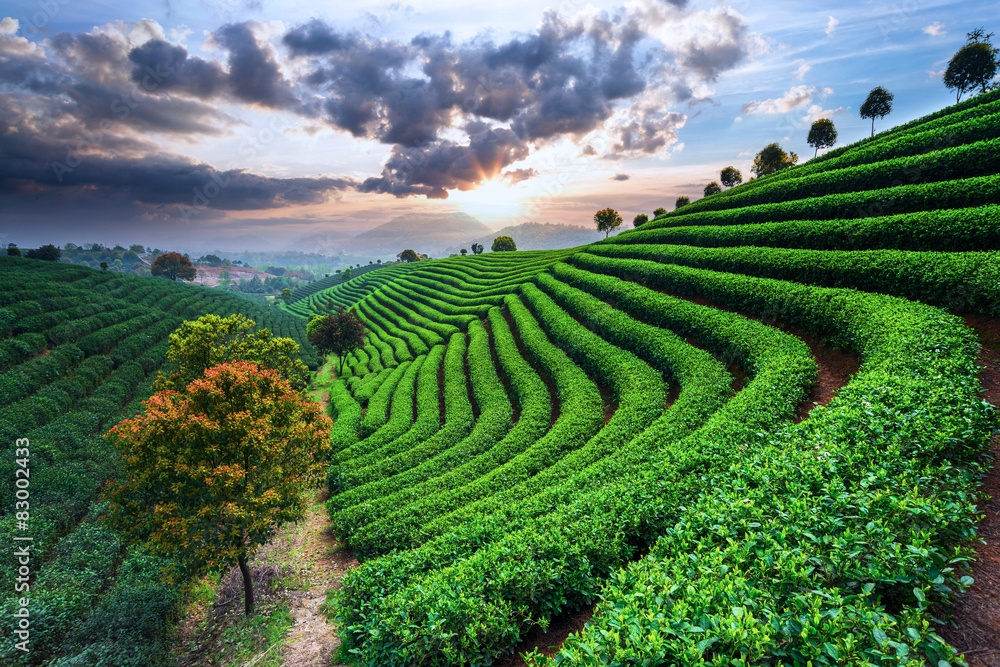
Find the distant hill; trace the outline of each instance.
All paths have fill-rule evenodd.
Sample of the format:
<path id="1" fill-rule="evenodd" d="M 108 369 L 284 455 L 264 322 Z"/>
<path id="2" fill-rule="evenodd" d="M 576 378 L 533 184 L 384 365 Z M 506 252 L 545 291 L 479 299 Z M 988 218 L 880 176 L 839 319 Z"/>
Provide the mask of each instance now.
<path id="1" fill-rule="evenodd" d="M 449 246 L 465 247 L 474 240 L 490 233 L 490 228 L 466 213 L 457 212 L 441 216 L 435 215 L 412 215 L 397 217 L 382 225 L 360 234 L 343 244 L 345 251 L 358 254 L 394 255 L 407 248 L 411 248 L 420 253 L 437 257 L 442 255 Z"/>
<path id="2" fill-rule="evenodd" d="M 473 239 L 465 240 L 460 244 L 451 246 L 445 250 L 444 255 L 458 253 L 461 248 L 468 248 L 473 241 L 481 244 L 488 251 L 496 237 L 505 235 L 513 237 L 518 250 L 544 250 L 566 248 L 587 244 L 603 239 L 604 235 L 593 228 L 575 225 L 530 222 L 519 225 L 509 226 Z"/>

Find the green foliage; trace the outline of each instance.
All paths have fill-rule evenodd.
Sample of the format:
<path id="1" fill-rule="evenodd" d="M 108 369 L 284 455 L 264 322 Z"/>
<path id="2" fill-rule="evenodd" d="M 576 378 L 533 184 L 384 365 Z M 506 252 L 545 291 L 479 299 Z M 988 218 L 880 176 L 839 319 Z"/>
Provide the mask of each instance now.
<path id="1" fill-rule="evenodd" d="M 605 233 L 606 237 L 613 231 L 615 231 L 622 223 L 622 219 L 618 212 L 610 208 L 599 210 L 594 216 L 594 221 L 598 231 Z"/>
<path id="2" fill-rule="evenodd" d="M 865 101 L 859 108 L 860 118 L 872 118 L 872 136 L 874 136 L 874 122 L 876 118 L 883 118 L 891 112 L 894 94 L 881 86 L 872 89 Z"/>
<path id="3" fill-rule="evenodd" d="M 772 143 L 763 148 L 755 157 L 751 170 L 758 178 L 764 176 L 775 173 L 793 166 L 798 161 L 798 156 L 793 152 L 786 153 L 777 143 Z"/>
<path id="4" fill-rule="evenodd" d="M 20 248 L 13 246 L 9 246 L 6 250 L 7 256 L 17 257 L 21 257 L 22 255 Z"/>
<path id="5" fill-rule="evenodd" d="M 704 196 L 707 197 L 722 192 L 722 188 L 720 186 L 717 182 L 713 181 L 706 185 L 704 189 Z"/>
<path id="6" fill-rule="evenodd" d="M 818 149 L 832 147 L 836 142 L 838 134 L 832 121 L 827 118 L 820 118 L 813 122 L 810 128 L 807 140 L 808 144 L 816 149 L 815 154 L 818 154 Z"/>
<path id="7" fill-rule="evenodd" d="M 656 209 L 655 209 L 653 213 L 653 217 L 656 218 L 666 214 L 666 212 L 667 212 L 665 208 L 660 207 Z"/>
<path id="8" fill-rule="evenodd" d="M 496 252 L 501 252 L 516 251 L 517 249 L 515 242 L 510 236 L 499 236 L 494 239 L 491 247 L 491 251 Z"/>
<path id="9" fill-rule="evenodd" d="M 340 306 L 336 312 L 321 318 L 313 318 L 307 327 L 307 335 L 314 346 L 322 352 L 338 355 L 339 371 L 342 376 L 344 363 L 346 356 L 364 345 L 368 334 L 364 324 L 355 311 Z"/>
<path id="10" fill-rule="evenodd" d="M 681 196 L 676 199 L 675 204 L 675 210 L 681 208 L 690 204 L 690 198 L 686 196 Z"/>
<path id="11" fill-rule="evenodd" d="M 415 262 L 419 261 L 419 257 L 415 251 L 411 249 L 406 249 L 397 256 L 400 261 L 407 262 Z"/>
<path id="12" fill-rule="evenodd" d="M 167 390 L 182 391 L 190 382 L 200 377 L 209 368 L 228 362 L 247 361 L 277 372 L 297 389 L 304 387 L 307 381 L 308 369 L 298 358 L 299 345 L 290 338 L 276 337 L 267 329 L 255 330 L 255 323 L 244 315 L 234 314 L 224 318 L 209 313 L 193 321 L 186 321 L 169 337 L 168 372 L 159 374 L 155 386 L 156 391 Z"/>
<path id="13" fill-rule="evenodd" d="M 947 88 L 956 90 L 956 103 L 960 101 L 963 94 L 978 87 L 985 93 L 988 85 L 996 75 L 1000 65 L 999 50 L 989 42 L 994 33 L 985 34 L 985 29 L 979 28 L 967 34 L 967 43 L 952 57 L 946 70 L 943 79 Z"/>
<path id="14" fill-rule="evenodd" d="M 35 259 L 44 261 L 57 262 L 61 256 L 61 250 L 57 247 L 51 244 L 47 244 L 35 249 L 29 249 L 24 256 L 29 259 Z"/>
<path id="15" fill-rule="evenodd" d="M 633 223 L 633 227 L 637 228 L 648 222 L 649 218 L 647 214 L 639 214 L 635 216 Z"/>
<path id="16" fill-rule="evenodd" d="M 741 172 L 733 166 L 727 166 L 720 172 L 720 179 L 723 186 L 730 188 L 740 184 L 744 181 Z"/>

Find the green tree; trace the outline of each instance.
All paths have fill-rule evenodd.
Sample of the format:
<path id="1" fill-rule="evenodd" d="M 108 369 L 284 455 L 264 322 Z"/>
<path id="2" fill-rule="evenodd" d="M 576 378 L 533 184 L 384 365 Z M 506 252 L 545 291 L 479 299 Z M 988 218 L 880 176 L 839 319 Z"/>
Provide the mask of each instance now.
<path id="1" fill-rule="evenodd" d="M 101 269 L 102 270 L 106 271 L 109 269 L 109 265 L 107 261 L 101 261 L 99 265 Z"/>
<path id="2" fill-rule="evenodd" d="M 656 209 L 655 209 L 653 213 L 654 218 L 659 217 L 666 214 L 667 212 L 665 208 L 661 207 L 660 207 Z"/>
<path id="3" fill-rule="evenodd" d="M 495 238 L 490 249 L 494 252 L 499 252 L 516 251 L 517 249 L 514 240 L 509 236 L 500 236 Z"/>
<path id="4" fill-rule="evenodd" d="M 636 215 L 633 221 L 633 227 L 637 228 L 648 222 L 649 218 L 646 214 L 641 213 Z"/>
<path id="5" fill-rule="evenodd" d="M 291 303 L 292 299 L 292 290 L 286 287 L 281 290 L 280 296 L 283 301 L 287 303 Z"/>
<path id="6" fill-rule="evenodd" d="M 160 254 L 151 265 L 151 272 L 153 276 L 161 276 L 173 280 L 182 279 L 180 280 L 191 281 L 196 277 L 196 270 L 188 257 L 179 253 L 173 252 Z"/>
<path id="7" fill-rule="evenodd" d="M 981 93 L 985 93 L 989 84 L 996 75 L 1000 64 L 998 60 L 998 50 L 989 42 L 994 33 L 986 34 L 984 28 L 978 28 L 967 34 L 967 42 L 951 59 L 944 75 L 944 82 L 947 88 L 956 90 L 956 104 L 965 92 L 980 88 Z"/>
<path id="8" fill-rule="evenodd" d="M 813 122 L 809 132 L 807 140 L 808 144 L 816 149 L 814 155 L 815 158 L 820 148 L 828 148 L 833 146 L 836 142 L 838 134 L 833 122 L 827 118 L 820 118 Z"/>
<path id="9" fill-rule="evenodd" d="M 474 255 L 482 254 L 484 252 L 484 248 L 482 244 L 476 243 L 472 243 L 470 247 Z"/>
<path id="10" fill-rule="evenodd" d="M 704 189 L 704 196 L 709 196 L 723 192 L 722 189 L 718 183 L 714 181 L 706 185 Z"/>
<path id="11" fill-rule="evenodd" d="M 777 143 L 772 143 L 767 146 L 756 155 L 754 161 L 751 171 L 759 177 L 776 172 L 794 165 L 798 161 L 798 156 L 793 152 L 786 153 Z"/>
<path id="12" fill-rule="evenodd" d="M 348 267 L 342 272 L 341 279 L 345 281 L 350 280 L 352 277 L 352 267 Z"/>
<path id="13" fill-rule="evenodd" d="M 189 383 L 202 375 L 206 369 L 224 363 L 239 361 L 248 361 L 277 372 L 298 390 L 306 386 L 309 370 L 298 357 L 299 345 L 291 338 L 275 337 L 267 328 L 254 331 L 255 323 L 239 313 L 223 318 L 211 313 L 193 321 L 185 321 L 169 338 L 167 374 L 159 372 L 153 388 L 157 391 L 166 389 L 180 391 Z"/>
<path id="14" fill-rule="evenodd" d="M 137 255 L 145 254 L 145 249 L 143 245 L 139 244 L 130 245 L 129 250 Z"/>
<path id="15" fill-rule="evenodd" d="M 607 238 L 610 232 L 614 231 L 622 224 L 623 220 L 616 210 L 609 208 L 598 211 L 594 216 L 594 221 L 599 232 L 604 232 Z"/>
<path id="16" fill-rule="evenodd" d="M 27 258 L 47 261 L 58 262 L 61 257 L 62 252 L 61 249 L 51 244 L 47 244 L 35 249 L 30 249 L 24 254 Z"/>
<path id="17" fill-rule="evenodd" d="M 468 249 L 464 248 L 462 248 L 460 249 L 460 253 L 462 256 L 466 256 L 468 252 Z"/>
<path id="18" fill-rule="evenodd" d="M 728 188 L 735 187 L 743 182 L 743 178 L 741 172 L 733 166 L 728 166 L 720 172 L 720 178 L 722 185 Z"/>
<path id="19" fill-rule="evenodd" d="M 407 262 L 414 262 L 419 261 L 419 257 L 415 251 L 411 249 L 406 249 L 397 256 L 400 261 Z"/>
<path id="20" fill-rule="evenodd" d="M 882 119 L 891 112 L 894 94 L 881 86 L 872 89 L 865 101 L 860 108 L 860 118 L 872 118 L 872 125 L 871 136 L 874 136 L 874 123 L 876 118 Z"/>
<path id="21" fill-rule="evenodd" d="M 247 562 L 283 522 L 301 520 L 306 513 L 302 492 L 317 482 L 328 461 L 331 422 L 317 403 L 300 396 L 280 374 L 248 362 L 237 362 L 208 368 L 203 377 L 190 383 L 183 393 L 161 391 L 145 402 L 144 414 L 117 424 L 106 436 L 120 452 L 121 476 L 110 481 L 104 494 L 109 501 L 109 524 L 147 543 L 154 554 L 167 556 L 183 567 L 183 575 L 205 572 L 236 561 L 243 577 L 246 616 L 254 614 L 254 587 Z"/>
<path id="22" fill-rule="evenodd" d="M 320 352 L 336 354 L 338 358 L 338 374 L 343 375 L 344 362 L 349 354 L 365 345 L 368 336 L 368 332 L 363 322 L 353 310 L 347 310 L 341 305 L 335 313 L 324 316 L 316 316 L 307 325 L 307 337 Z"/>
<path id="23" fill-rule="evenodd" d="M 206 264 L 212 267 L 218 267 L 222 265 L 223 261 L 220 257 L 214 254 L 209 254 L 199 258 L 198 262 Z"/>
<path id="24" fill-rule="evenodd" d="M 687 205 L 690 203 L 690 198 L 686 196 L 681 196 L 676 199 L 675 206 L 675 210 Z"/>
<path id="25" fill-rule="evenodd" d="M 21 250 L 16 246 L 8 246 L 7 251 L 7 256 L 19 257 L 22 255 Z"/>

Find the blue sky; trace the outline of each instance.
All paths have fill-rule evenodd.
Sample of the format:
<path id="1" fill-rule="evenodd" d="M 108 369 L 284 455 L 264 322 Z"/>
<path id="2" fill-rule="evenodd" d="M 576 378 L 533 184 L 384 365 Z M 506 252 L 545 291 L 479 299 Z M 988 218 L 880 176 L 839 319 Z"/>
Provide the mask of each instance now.
<path id="1" fill-rule="evenodd" d="M 814 151 L 805 143 L 810 123 L 822 115 L 835 121 L 842 145 L 867 136 L 871 126 L 857 111 L 871 87 L 883 85 L 895 94 L 893 114 L 875 123 L 877 132 L 954 102 L 940 79 L 947 62 L 976 26 L 994 31 L 1000 11 L 994 2 L 862 2 L 827 4 L 638 0 L 590 3 L 567 0 L 550 8 L 518 0 L 478 7 L 468 2 L 354 3 L 250 2 L 86 2 L 82 0 L 13 0 L 0 11 L 0 164 L 0 236 L 26 246 L 44 241 L 174 243 L 252 235 L 274 248 L 313 234 L 352 234 L 405 214 L 465 211 L 494 227 L 533 221 L 591 225 L 593 211 L 611 205 L 627 219 L 685 195 L 696 198 L 724 165 L 736 165 L 747 178 L 754 153 L 773 140 L 807 160 Z M 143 89 L 143 68 L 169 67 L 164 82 Z"/>

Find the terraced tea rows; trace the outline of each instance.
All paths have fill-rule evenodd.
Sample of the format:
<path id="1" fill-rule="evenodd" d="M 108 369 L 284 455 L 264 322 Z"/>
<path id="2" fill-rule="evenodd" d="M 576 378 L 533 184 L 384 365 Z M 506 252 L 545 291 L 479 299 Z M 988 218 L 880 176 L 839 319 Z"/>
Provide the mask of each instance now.
<path id="1" fill-rule="evenodd" d="M 388 267 L 314 294 L 289 308 L 306 316 L 352 306 L 370 329 L 368 344 L 348 359 L 349 374 L 334 385 L 336 453 L 328 475 L 332 529 L 363 559 L 335 596 L 343 637 L 363 665 L 484 665 L 510 652 L 534 627 L 599 600 L 592 622 L 542 664 L 897 664 L 908 659 L 953 661 L 955 652 L 933 631 L 930 609 L 968 584 L 963 572 L 976 522 L 975 492 L 990 434 L 999 426 L 995 410 L 980 398 L 975 336 L 952 311 L 997 316 L 999 93 L 991 93 L 793 168 L 702 200 L 603 242 L 566 251 L 498 253 Z M 834 347 L 856 359 L 849 382 L 823 388 L 834 400 L 813 407 L 817 374 L 829 379 L 828 351 Z"/>
<path id="2" fill-rule="evenodd" d="M 169 335 L 184 321 L 209 313 L 224 315 L 241 312 L 276 334 L 295 338 L 303 348 L 302 360 L 315 368 L 321 360 L 305 339 L 305 321 L 233 294 L 171 282 L 47 262 L 0 257 L 0 427 L 7 454 L 0 463 L 0 487 L 7 507 L 24 512 L 6 512 L 0 522 L 0 535 L 8 545 L 25 532 L 17 523 L 27 517 L 31 538 L 32 655 L 26 656 L 12 647 L 16 636 L 7 632 L 2 641 L 3 664 L 20 664 L 27 659 L 53 659 L 68 651 L 80 652 L 82 664 L 120 664 L 121 655 L 155 655 L 162 649 L 165 618 L 173 612 L 176 590 L 159 581 L 159 563 L 137 548 L 124 555 L 122 537 L 97 521 L 105 507 L 93 501 L 96 493 L 114 471 L 115 457 L 100 436 L 118 421 L 139 411 L 165 358 Z M 4 550 L 0 563 L 5 572 L 18 571 L 14 548 Z M 16 594 L 9 588 L 2 599 L 3 613 L 13 619 Z M 26 469 L 30 477 L 15 473 Z"/>

